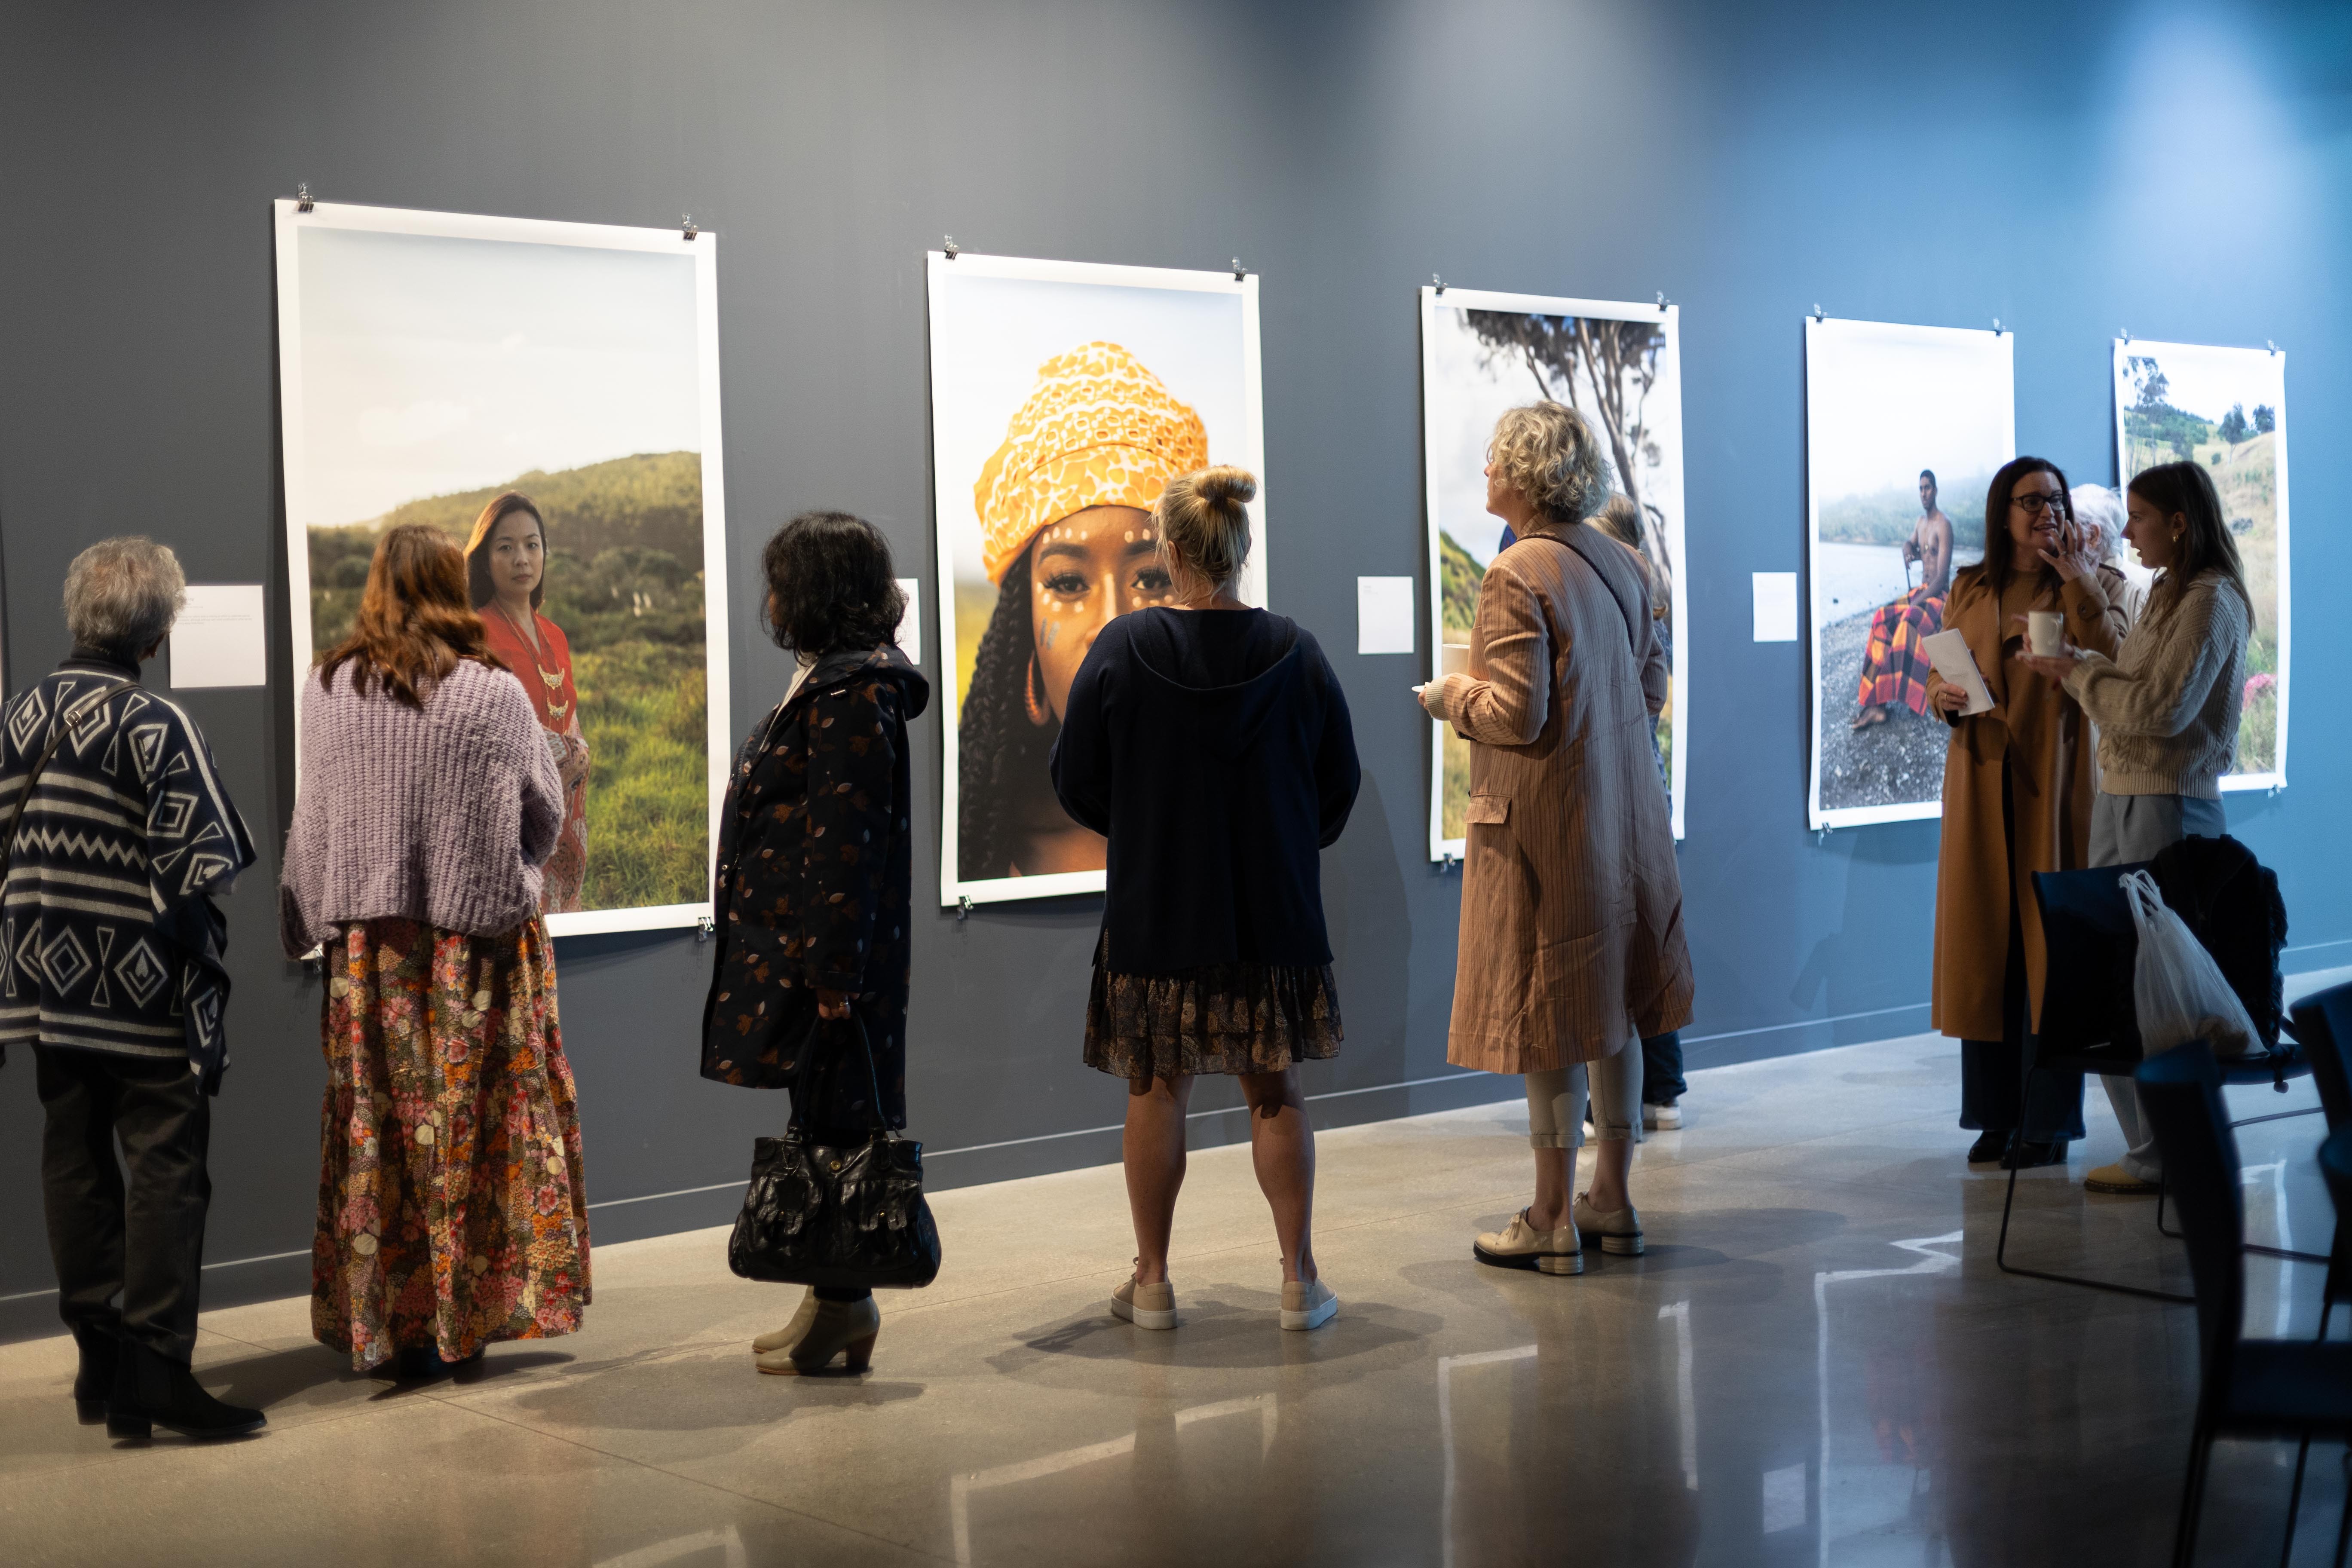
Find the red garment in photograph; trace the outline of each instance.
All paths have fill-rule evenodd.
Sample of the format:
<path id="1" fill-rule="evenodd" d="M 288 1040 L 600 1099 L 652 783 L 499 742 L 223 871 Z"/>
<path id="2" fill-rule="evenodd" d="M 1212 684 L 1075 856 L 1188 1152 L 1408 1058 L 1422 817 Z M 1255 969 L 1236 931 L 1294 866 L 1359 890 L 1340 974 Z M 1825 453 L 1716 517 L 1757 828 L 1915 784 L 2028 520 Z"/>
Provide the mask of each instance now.
<path id="1" fill-rule="evenodd" d="M 563 632 L 544 616 L 533 614 L 539 647 L 530 647 L 513 620 L 494 602 L 480 609 L 490 649 L 513 671 L 528 693 L 561 770 L 572 756 L 579 758 L 580 778 L 566 793 L 565 820 L 555 849 L 543 869 L 542 914 L 581 910 L 586 872 L 585 804 L 587 748 L 582 725 L 568 641 Z"/>

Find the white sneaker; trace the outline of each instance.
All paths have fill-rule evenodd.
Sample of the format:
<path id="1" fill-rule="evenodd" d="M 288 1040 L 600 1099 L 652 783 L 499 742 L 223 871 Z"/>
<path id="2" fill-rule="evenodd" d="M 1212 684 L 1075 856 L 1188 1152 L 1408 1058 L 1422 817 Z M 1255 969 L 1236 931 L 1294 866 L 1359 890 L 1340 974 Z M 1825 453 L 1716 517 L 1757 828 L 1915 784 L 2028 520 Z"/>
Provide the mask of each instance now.
<path id="1" fill-rule="evenodd" d="M 1172 1330 L 1179 1323 L 1171 1281 L 1143 1284 L 1132 1277 L 1113 1291 L 1109 1305 L 1114 1315 L 1146 1330 Z"/>
<path id="2" fill-rule="evenodd" d="M 1684 1124 L 1678 1100 L 1656 1103 L 1644 1103 L 1643 1109 L 1643 1121 L 1645 1131 L 1678 1131 Z"/>
<path id="3" fill-rule="evenodd" d="M 1308 1331 L 1319 1327 L 1335 1316 L 1339 1304 L 1337 1296 L 1327 1284 L 1318 1279 L 1311 1282 L 1286 1281 L 1283 1289 L 1280 1326 L 1286 1331 Z"/>
<path id="4" fill-rule="evenodd" d="M 1578 1194 L 1571 1207 L 1571 1224 L 1581 1238 L 1595 1237 L 1604 1253 L 1622 1256 L 1641 1256 L 1645 1248 L 1637 1209 L 1631 1205 L 1607 1214 L 1591 1206 L 1588 1194 Z"/>

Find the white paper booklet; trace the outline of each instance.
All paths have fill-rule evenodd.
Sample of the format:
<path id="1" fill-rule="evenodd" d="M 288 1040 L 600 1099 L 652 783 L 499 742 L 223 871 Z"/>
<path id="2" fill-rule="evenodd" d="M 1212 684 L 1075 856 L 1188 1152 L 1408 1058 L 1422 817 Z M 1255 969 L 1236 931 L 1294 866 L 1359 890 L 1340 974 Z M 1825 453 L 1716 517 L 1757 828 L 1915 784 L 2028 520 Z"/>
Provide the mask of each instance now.
<path id="1" fill-rule="evenodd" d="M 1961 631 L 1948 628 L 1922 638 L 1919 647 L 1928 657 L 1937 673 L 1948 684 L 1958 686 L 1968 694 L 1968 705 L 1961 710 L 1964 717 L 1986 712 L 1997 706 Z"/>

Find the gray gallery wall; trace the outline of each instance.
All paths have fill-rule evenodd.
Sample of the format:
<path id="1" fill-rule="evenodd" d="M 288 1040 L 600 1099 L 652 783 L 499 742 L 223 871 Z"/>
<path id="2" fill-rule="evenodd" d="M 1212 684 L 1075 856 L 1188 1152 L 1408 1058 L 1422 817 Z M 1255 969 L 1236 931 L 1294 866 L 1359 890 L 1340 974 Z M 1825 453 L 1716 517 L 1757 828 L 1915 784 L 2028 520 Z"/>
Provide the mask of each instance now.
<path id="1" fill-rule="evenodd" d="M 802 507 L 848 506 L 882 524 L 908 573 L 932 578 L 921 253 L 949 233 L 977 251 L 1262 273 L 1271 599 L 1330 648 L 1353 703 L 1366 785 L 1324 874 L 1349 1033 L 1346 1055 L 1307 1075 L 1327 1124 L 1510 1096 L 1517 1080 L 1450 1077 L 1444 1055 L 1458 883 L 1423 860 L 1427 731 L 1404 693 L 1418 660 L 1353 656 L 1354 576 L 1423 572 L 1414 288 L 1437 271 L 1463 286 L 1682 304 L 1692 666 L 1686 909 L 1700 988 L 1690 1056 L 1698 1066 L 1924 1029 L 1937 826 L 1927 822 L 1812 837 L 1803 829 L 1807 685 L 1801 647 L 1748 641 L 1748 574 L 1803 564 L 1801 312 L 2017 331 L 2019 444 L 2110 481 L 2109 334 L 2288 347 L 2298 605 L 2291 791 L 2230 803 L 2232 826 L 2284 873 L 2301 969 L 2352 955 L 2352 837 L 2342 830 L 2347 634 L 2327 605 L 2352 557 L 2336 523 L 2351 356 L 2335 259 L 2352 251 L 2352 112 L 2346 15 L 2318 6 L 1994 4 L 1921 7 L 1415 0 L 1272 5 L 1210 0 L 958 0 L 958 4 L 492 3 L 121 5 L 0 6 L 0 533 L 11 688 L 62 653 L 57 587 L 73 552 L 105 534 L 144 530 L 174 544 L 195 582 L 267 582 L 277 651 L 269 689 L 186 693 L 266 850 L 231 906 L 236 1066 L 217 1108 L 209 1300 L 302 1290 L 314 1198 L 319 1087 L 315 981 L 278 955 L 269 903 L 291 788 L 269 202 L 302 181 L 331 200 L 626 225 L 694 216 L 718 236 L 732 574 L 748 584 L 767 528 Z M 961 921 L 919 901 L 909 1096 L 940 1184 L 1115 1159 L 1122 1089 L 1076 1062 L 1095 900 L 992 907 Z M 708 959 L 689 932 L 565 939 L 559 954 L 600 1240 L 719 1223 L 775 1101 L 696 1078 L 694 1029 Z M 0 1333 L 47 1322 L 30 1063 L 0 1071 Z M 739 730 L 779 691 L 783 667 L 739 597 L 730 649 Z M 937 720 L 925 721 L 918 787 L 937 791 Z M 1200 1137 L 1233 1137 L 1237 1118 L 1207 1115 Z"/>

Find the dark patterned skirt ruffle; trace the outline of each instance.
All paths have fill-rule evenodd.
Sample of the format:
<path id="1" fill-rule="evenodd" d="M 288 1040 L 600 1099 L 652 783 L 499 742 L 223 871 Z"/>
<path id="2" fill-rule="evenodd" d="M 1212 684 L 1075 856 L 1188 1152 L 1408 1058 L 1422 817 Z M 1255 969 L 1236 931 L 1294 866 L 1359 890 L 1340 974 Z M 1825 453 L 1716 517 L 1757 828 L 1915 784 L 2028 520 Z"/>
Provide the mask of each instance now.
<path id="1" fill-rule="evenodd" d="M 1108 972 L 1098 945 L 1088 1004 L 1084 1059 L 1088 1067 L 1131 1081 L 1154 1077 L 1279 1072 L 1297 1062 L 1338 1056 L 1344 1035 L 1332 968 L 1240 963 L 1205 966 L 1175 975 L 1129 974 Z"/>

